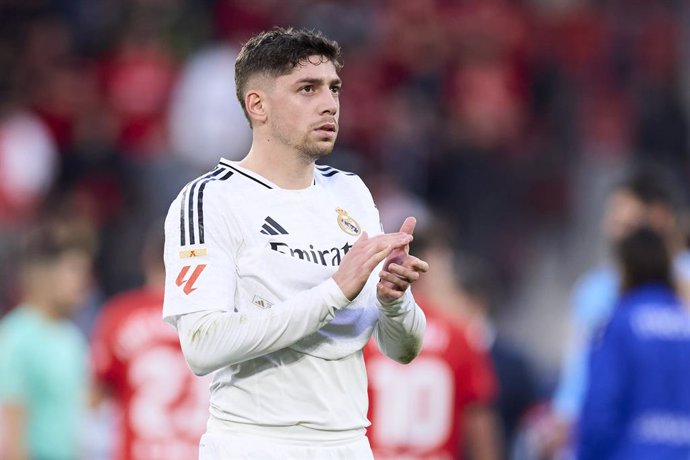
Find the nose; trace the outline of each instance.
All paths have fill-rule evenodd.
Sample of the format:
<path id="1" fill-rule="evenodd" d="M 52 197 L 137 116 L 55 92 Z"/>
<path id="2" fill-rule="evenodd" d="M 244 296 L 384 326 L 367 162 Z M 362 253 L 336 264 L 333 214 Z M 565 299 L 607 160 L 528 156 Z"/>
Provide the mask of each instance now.
<path id="1" fill-rule="evenodd" d="M 324 92 L 324 96 L 321 98 L 320 105 L 320 114 L 328 114 L 334 116 L 338 112 L 339 106 L 339 102 L 338 95 L 333 93 L 333 92 L 329 90 Z"/>

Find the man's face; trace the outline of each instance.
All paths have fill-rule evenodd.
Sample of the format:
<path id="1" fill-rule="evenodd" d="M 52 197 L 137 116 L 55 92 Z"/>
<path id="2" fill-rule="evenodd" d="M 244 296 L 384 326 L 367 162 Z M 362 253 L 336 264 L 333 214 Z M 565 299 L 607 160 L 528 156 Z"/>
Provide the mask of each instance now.
<path id="1" fill-rule="evenodd" d="M 624 190 L 618 190 L 611 195 L 608 202 L 605 224 L 605 232 L 610 241 L 617 242 L 641 226 L 647 225 L 664 235 L 668 235 L 673 231 L 674 223 L 673 211 L 667 205 L 660 203 L 645 204 L 633 194 Z"/>
<path id="2" fill-rule="evenodd" d="M 317 159 L 330 153 L 333 149 L 338 130 L 340 81 L 333 63 L 319 56 L 313 56 L 296 67 L 291 73 L 275 78 L 267 94 L 267 123 L 273 138 L 284 145 L 292 148 L 310 159 Z"/>
<path id="3" fill-rule="evenodd" d="M 647 210 L 645 205 L 631 193 L 624 190 L 617 190 L 608 199 L 605 222 L 605 232 L 609 240 L 613 242 L 619 241 L 634 230 L 647 222 Z"/>
<path id="4" fill-rule="evenodd" d="M 69 316 L 79 307 L 83 305 L 87 295 L 91 279 L 91 262 L 89 257 L 84 253 L 77 251 L 68 251 L 44 267 L 44 284 L 50 291 L 51 303 L 55 309 L 55 313 L 62 316 Z"/>

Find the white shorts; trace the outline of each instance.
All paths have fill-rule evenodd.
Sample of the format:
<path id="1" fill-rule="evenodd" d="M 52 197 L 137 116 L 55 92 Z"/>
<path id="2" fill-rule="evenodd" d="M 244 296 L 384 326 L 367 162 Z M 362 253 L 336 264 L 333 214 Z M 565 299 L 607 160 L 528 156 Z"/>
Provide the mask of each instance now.
<path id="1" fill-rule="evenodd" d="M 326 441 L 310 442 L 298 440 L 291 440 L 261 436 L 226 432 L 221 433 L 215 432 L 211 433 L 207 432 L 201 437 L 199 451 L 199 460 L 315 460 L 370 460 L 374 459 L 367 437 L 363 435 L 356 438 L 338 441 Z"/>

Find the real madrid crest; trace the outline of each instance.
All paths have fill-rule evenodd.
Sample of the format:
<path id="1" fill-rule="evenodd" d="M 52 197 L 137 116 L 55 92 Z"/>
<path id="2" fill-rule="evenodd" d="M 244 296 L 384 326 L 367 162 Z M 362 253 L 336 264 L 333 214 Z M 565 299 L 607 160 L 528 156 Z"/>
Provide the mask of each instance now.
<path id="1" fill-rule="evenodd" d="M 358 222 L 348 215 L 348 212 L 340 208 L 335 208 L 338 215 L 337 220 L 339 227 L 346 233 L 355 236 L 357 236 L 362 232 Z"/>

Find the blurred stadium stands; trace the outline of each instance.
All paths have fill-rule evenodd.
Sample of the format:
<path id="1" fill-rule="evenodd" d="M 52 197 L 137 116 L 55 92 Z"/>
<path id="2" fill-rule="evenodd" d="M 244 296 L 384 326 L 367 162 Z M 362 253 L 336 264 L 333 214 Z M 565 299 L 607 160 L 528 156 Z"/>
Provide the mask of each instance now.
<path id="1" fill-rule="evenodd" d="M 16 243 L 27 229 L 48 218 L 74 219 L 91 228 L 100 241 L 92 299 L 79 321 L 87 334 L 103 299 L 141 283 L 140 257 L 143 229 L 163 215 L 180 186 L 217 162 L 217 155 L 240 159 L 250 143 L 250 132 L 234 96 L 232 63 L 239 46 L 250 34 L 276 25 L 318 28 L 344 46 L 341 130 L 336 150 L 326 162 L 363 175 L 375 195 L 386 229 L 394 229 L 409 211 L 424 221 L 438 215 L 451 228 L 457 249 L 487 259 L 498 273 L 500 287 L 496 326 L 529 354 L 538 372 L 545 398 L 552 390 L 567 328 L 568 293 L 579 272 L 606 257 L 600 229 L 603 200 L 612 181 L 633 162 L 646 161 L 668 166 L 686 186 L 689 175 L 688 117 L 690 105 L 690 3 L 679 0 L 293 0 L 0 0 L 0 300 L 0 315 L 17 302 L 16 274 L 13 270 Z"/>

